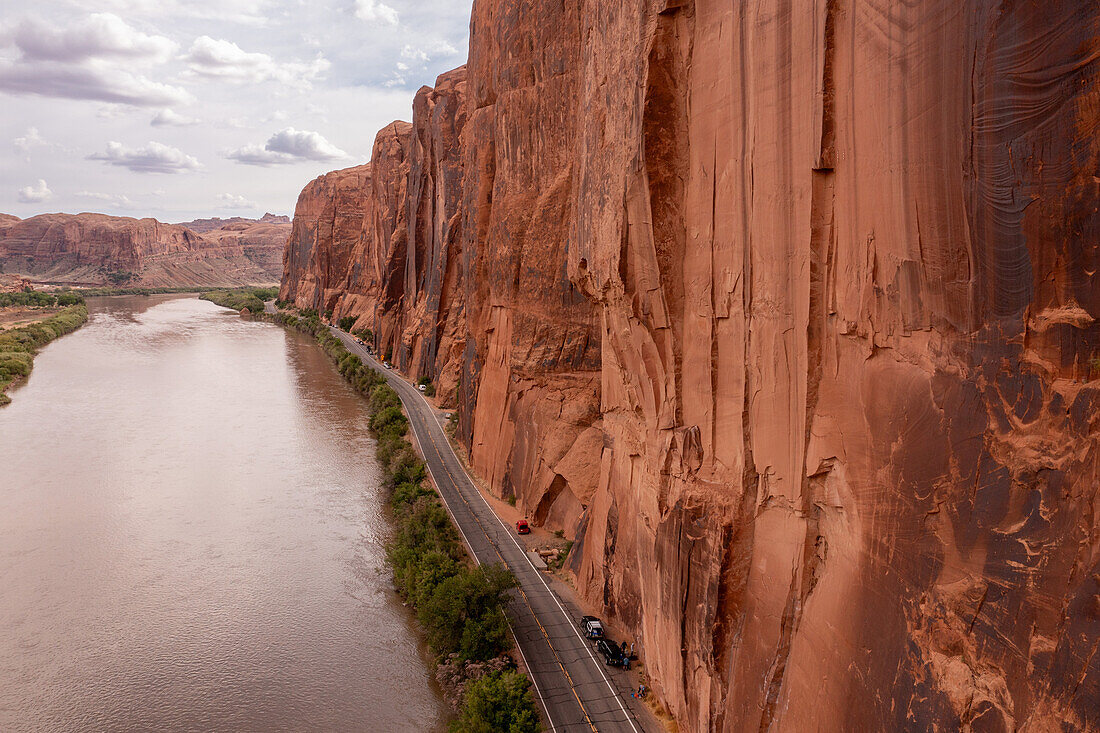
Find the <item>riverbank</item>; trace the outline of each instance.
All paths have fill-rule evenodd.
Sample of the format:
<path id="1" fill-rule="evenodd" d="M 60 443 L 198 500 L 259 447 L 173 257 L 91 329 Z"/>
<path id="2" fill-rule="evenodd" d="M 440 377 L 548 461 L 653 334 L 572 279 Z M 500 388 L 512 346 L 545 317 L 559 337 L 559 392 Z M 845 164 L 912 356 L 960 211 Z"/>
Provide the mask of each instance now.
<path id="1" fill-rule="evenodd" d="M 5 294 L 0 309 L 17 309 L 21 320 L 32 320 L 26 324 L 0 331 L 0 407 L 9 404 L 12 398 L 6 394 L 8 388 L 29 376 L 33 368 L 34 357 L 38 350 L 50 342 L 79 328 L 88 320 L 88 311 L 82 299 L 74 304 L 72 296 L 50 296 L 42 293 L 31 292 L 27 293 Z M 42 315 L 41 320 L 35 317 L 36 310 Z"/>
<path id="2" fill-rule="evenodd" d="M 246 309 L 252 314 L 258 315 L 264 313 L 264 302 L 278 296 L 278 288 L 252 287 L 245 288 L 231 288 L 200 291 L 199 298 L 239 312 Z"/>
<path id="3" fill-rule="evenodd" d="M 295 313 L 280 311 L 267 317 L 277 323 L 313 335 L 336 365 L 341 375 L 368 400 L 369 426 L 377 441 L 376 455 L 384 470 L 396 531 L 386 550 L 396 590 L 414 610 L 436 660 L 436 675 L 458 717 L 452 724 L 453 731 L 507 730 L 524 733 L 541 729 L 529 678 L 517 670 L 510 656 L 511 638 L 503 608 L 509 591 L 517 582 L 503 566 L 473 564 L 436 491 L 428 484 L 425 466 L 407 438 L 409 426 L 397 393 L 385 383 L 384 378 L 345 348 L 312 311 Z"/>

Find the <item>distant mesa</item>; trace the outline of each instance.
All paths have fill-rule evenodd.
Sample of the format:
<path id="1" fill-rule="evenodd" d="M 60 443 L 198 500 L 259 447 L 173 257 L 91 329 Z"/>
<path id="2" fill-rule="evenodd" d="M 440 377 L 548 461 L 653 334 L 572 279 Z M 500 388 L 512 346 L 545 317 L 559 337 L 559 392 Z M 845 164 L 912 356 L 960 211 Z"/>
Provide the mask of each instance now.
<path id="1" fill-rule="evenodd" d="M 198 233 L 203 233 L 218 229 L 224 229 L 243 226 L 249 227 L 258 223 L 262 223 L 278 225 L 282 224 L 291 225 L 291 217 L 284 215 L 277 215 L 270 213 L 266 213 L 259 219 L 252 219 L 241 217 L 233 217 L 225 219 L 217 217 L 198 219 L 188 222 L 182 222 L 178 224 Z"/>
<path id="2" fill-rule="evenodd" d="M 151 218 L 138 219 L 90 213 L 72 214 L 54 213 L 23 219 L 0 213 L 0 272 L 19 275 L 41 283 L 95 286 L 150 287 L 217 286 L 278 283 L 281 277 L 283 248 L 292 227 L 288 217 L 266 214 L 261 218 L 202 219 L 184 224 L 166 224 Z"/>

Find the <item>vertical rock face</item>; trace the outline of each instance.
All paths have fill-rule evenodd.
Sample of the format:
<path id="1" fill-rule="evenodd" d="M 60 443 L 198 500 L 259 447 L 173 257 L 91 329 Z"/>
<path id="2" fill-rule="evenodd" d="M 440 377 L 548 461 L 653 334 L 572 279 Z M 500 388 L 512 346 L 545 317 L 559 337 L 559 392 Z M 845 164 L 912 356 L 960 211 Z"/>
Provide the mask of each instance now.
<path id="1" fill-rule="evenodd" d="M 469 117 L 466 124 L 464 266 L 469 339 L 461 392 L 461 431 L 470 449 L 471 466 L 505 497 L 513 496 L 533 513 L 536 521 L 574 528 L 596 481 L 602 435 L 599 428 L 599 310 L 572 282 L 565 271 L 573 243 L 572 209 L 577 190 L 575 149 L 579 119 L 575 110 L 580 76 L 580 9 L 576 3 L 536 3 L 529 6 L 495 2 L 475 4 L 471 29 Z"/>
<path id="2" fill-rule="evenodd" d="M 688 730 L 1100 730 L 1100 282 L 1100 191 L 1100 10 L 1088 3 L 968 2 L 625 0 L 618 3 L 476 0 L 466 74 L 418 95 L 411 133 L 374 154 L 400 179 L 360 194 L 386 203 L 369 231 L 332 244 L 344 253 L 288 254 L 284 292 L 311 304 L 329 302 L 373 321 L 397 360 L 416 374 L 455 374 L 461 426 L 473 466 L 500 495 L 514 495 L 539 523 L 563 528 L 577 539 L 570 561 L 580 592 L 638 636 L 655 690 Z M 344 257 L 331 285 L 318 272 Z"/>
<path id="3" fill-rule="evenodd" d="M 372 210 L 370 194 L 371 168 L 369 164 L 333 172 L 319 177 L 306 186 L 297 202 L 290 235 L 284 253 L 284 275 L 280 295 L 282 299 L 320 310 L 331 310 L 344 292 L 343 288 L 349 275 L 352 257 L 349 244 L 363 241 L 363 230 Z"/>
<path id="4" fill-rule="evenodd" d="M 459 280 L 463 178 L 461 135 L 465 120 L 465 67 L 440 75 L 435 88 L 423 87 L 414 100 L 414 123 L 393 122 L 377 134 L 370 164 L 328 174 L 312 182 L 301 194 L 286 255 L 282 298 L 323 311 L 332 310 L 336 317 L 356 316 L 356 329 L 371 329 L 382 354 L 413 374 L 432 377 L 448 403 L 453 402 L 465 347 L 464 294 Z"/>

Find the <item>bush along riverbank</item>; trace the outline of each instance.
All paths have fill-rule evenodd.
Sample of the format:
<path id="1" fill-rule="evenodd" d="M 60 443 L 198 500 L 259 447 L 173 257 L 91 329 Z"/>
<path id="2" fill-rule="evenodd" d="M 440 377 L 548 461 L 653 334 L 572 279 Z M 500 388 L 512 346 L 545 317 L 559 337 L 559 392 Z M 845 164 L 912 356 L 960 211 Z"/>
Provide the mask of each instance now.
<path id="1" fill-rule="evenodd" d="M 17 380 L 27 377 L 32 369 L 34 356 L 41 347 L 59 337 L 76 330 L 88 320 L 88 313 L 85 305 L 81 303 L 76 305 L 70 305 L 60 312 L 40 322 L 0 332 L 0 406 L 10 403 L 11 399 L 6 393 L 7 388 Z"/>
<path id="2" fill-rule="evenodd" d="M 264 301 L 274 298 L 278 295 L 278 288 L 235 288 L 231 289 L 220 289 L 205 291 L 199 294 L 200 299 L 210 301 L 217 305 L 239 311 L 247 308 L 251 314 L 262 314 L 264 310 Z"/>
<path id="3" fill-rule="evenodd" d="M 457 717 L 450 726 L 453 733 L 530 732 L 542 730 L 528 677 L 518 671 L 509 656 L 512 640 L 504 608 L 509 590 L 517 585 L 512 574 L 500 565 L 474 565 L 436 492 L 427 481 L 426 468 L 407 438 L 409 426 L 398 396 L 381 375 L 345 349 L 343 342 L 331 334 L 314 311 L 301 311 L 296 315 L 280 311 L 272 318 L 275 322 L 314 335 L 347 381 L 368 400 L 369 428 L 377 440 L 377 457 L 382 467 L 396 530 L 386 549 L 397 591 L 414 611 L 437 663 L 436 675 Z"/>

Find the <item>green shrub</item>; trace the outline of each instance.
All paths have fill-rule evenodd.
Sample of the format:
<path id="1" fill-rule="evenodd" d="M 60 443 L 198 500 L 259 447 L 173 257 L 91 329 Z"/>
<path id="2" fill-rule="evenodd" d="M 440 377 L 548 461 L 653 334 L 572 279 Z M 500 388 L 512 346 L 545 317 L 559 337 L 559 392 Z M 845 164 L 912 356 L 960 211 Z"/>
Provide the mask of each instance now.
<path id="1" fill-rule="evenodd" d="M 217 305 L 239 311 L 246 308 L 253 314 L 264 313 L 264 302 L 277 294 L 277 290 L 272 288 L 237 288 L 235 289 L 220 289 L 200 293 L 199 298 L 212 302 Z"/>
<path id="2" fill-rule="evenodd" d="M 418 484 L 426 480 L 426 467 L 411 447 L 407 445 L 393 455 L 389 464 L 389 478 L 387 483 L 392 487 L 404 484 Z"/>
<path id="3" fill-rule="evenodd" d="M 382 383 L 372 389 L 368 401 L 368 411 L 372 414 L 376 413 L 388 407 L 400 406 L 400 399 L 396 392 L 387 384 Z"/>
<path id="4" fill-rule="evenodd" d="M 338 320 L 338 326 L 342 331 L 350 332 L 357 319 L 355 316 L 344 316 Z"/>
<path id="5" fill-rule="evenodd" d="M 486 565 L 468 569 L 464 567 L 454 575 L 443 580 L 428 594 L 424 588 L 416 588 L 413 592 L 427 600 L 417 608 L 417 619 L 425 629 L 431 648 L 442 656 L 457 652 L 461 660 L 483 661 L 493 658 L 509 648 L 508 624 L 503 609 L 508 590 L 516 586 L 516 582 L 512 574 L 499 565 Z"/>
<path id="6" fill-rule="evenodd" d="M 528 678 L 521 673 L 513 671 L 492 673 L 470 683 L 467 688 L 464 705 L 460 717 L 451 724 L 450 728 L 453 733 L 537 733 L 542 728 Z"/>
<path id="7" fill-rule="evenodd" d="M 413 505 L 422 497 L 438 497 L 434 489 L 423 485 L 423 483 L 404 482 L 396 484 L 390 497 L 390 506 L 396 511 L 404 511 L 404 505 Z"/>
<path id="8" fill-rule="evenodd" d="M 400 450 L 409 443 L 401 436 L 390 433 L 383 435 L 379 435 L 376 450 L 376 456 L 383 466 L 388 466 L 394 453 Z"/>
<path id="9" fill-rule="evenodd" d="M 407 420 L 399 406 L 392 406 L 384 408 L 373 415 L 370 419 L 370 426 L 371 430 L 379 434 L 390 434 L 401 436 L 407 432 L 408 425 Z"/>
<path id="10" fill-rule="evenodd" d="M 56 293 L 32 290 L 26 290 L 21 292 L 0 293 L 0 307 L 11 307 L 16 306 L 36 308 L 41 307 L 68 307 L 83 304 L 84 300 L 83 296 L 73 291 L 64 290 Z"/>

